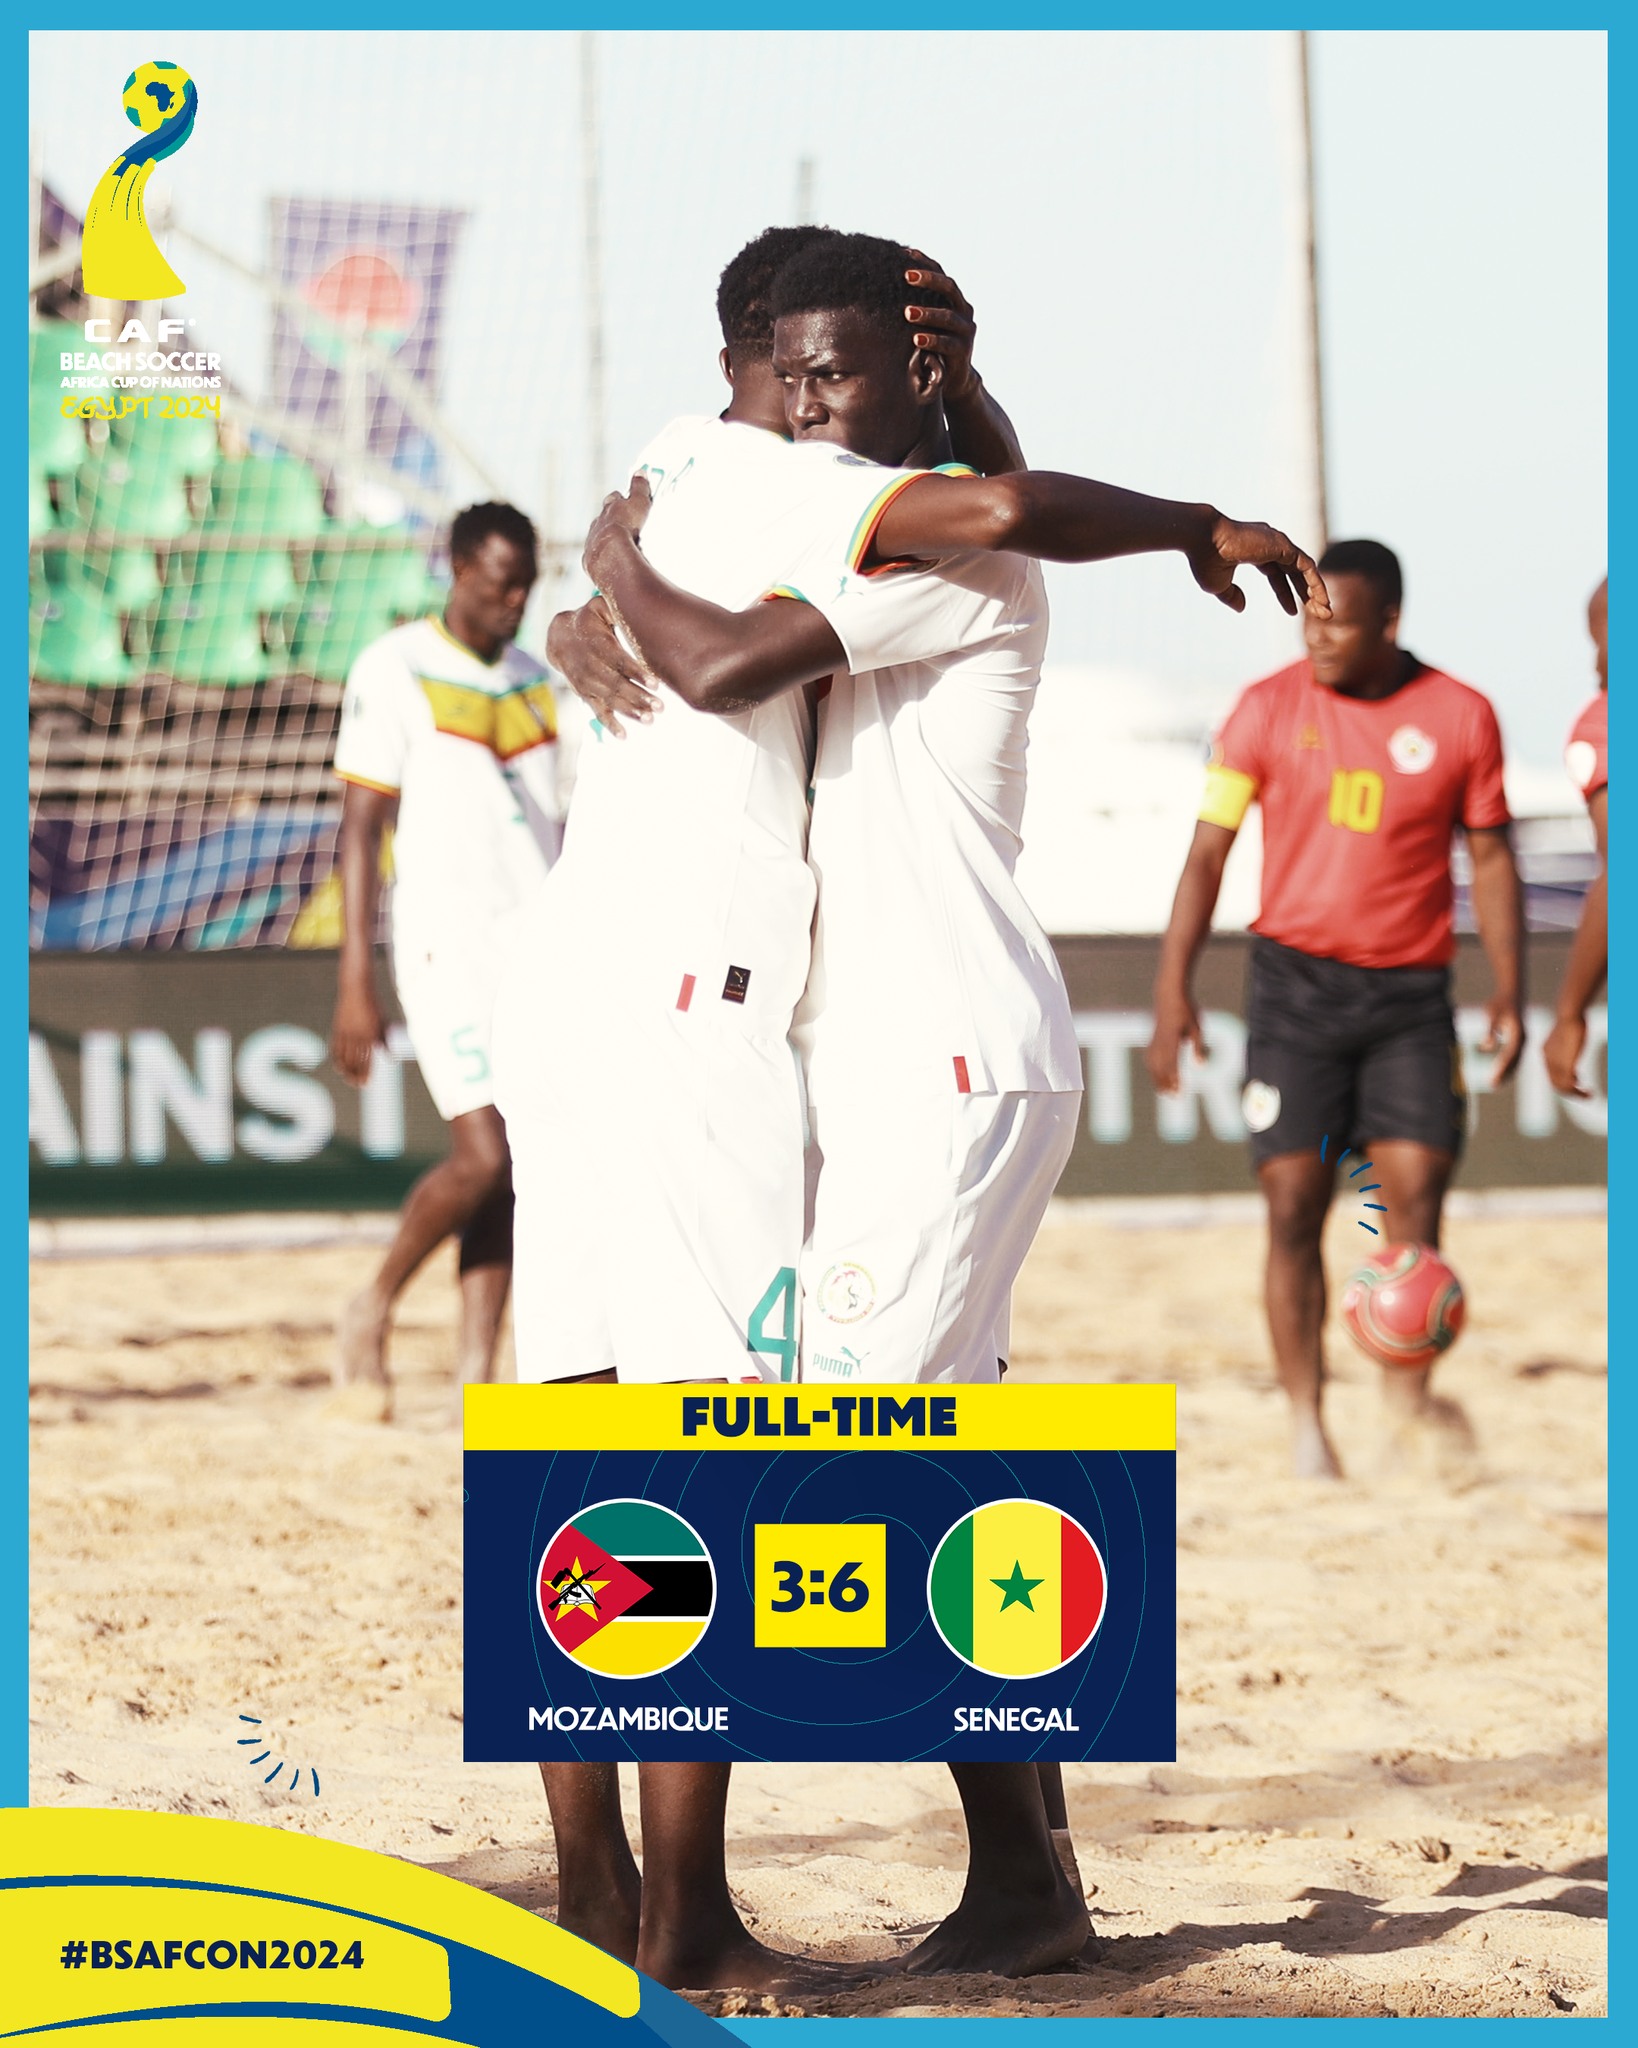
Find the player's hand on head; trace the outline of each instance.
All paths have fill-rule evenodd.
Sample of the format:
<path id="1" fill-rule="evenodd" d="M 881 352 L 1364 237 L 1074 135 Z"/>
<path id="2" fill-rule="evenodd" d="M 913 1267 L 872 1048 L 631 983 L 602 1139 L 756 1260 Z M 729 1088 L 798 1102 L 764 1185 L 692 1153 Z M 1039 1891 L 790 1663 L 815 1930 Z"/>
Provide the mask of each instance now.
<path id="1" fill-rule="evenodd" d="M 623 718 L 646 724 L 664 702 L 645 685 L 647 673 L 640 659 L 629 651 L 619 637 L 608 604 L 600 595 L 575 611 L 557 614 L 548 628 L 547 653 L 552 667 L 563 675 L 601 724 L 615 737 L 624 737 Z"/>
<path id="2" fill-rule="evenodd" d="M 1589 1091 L 1581 1085 L 1577 1077 L 1578 1066 L 1586 1044 L 1587 1030 L 1585 1017 L 1575 1016 L 1558 1019 L 1543 1046 L 1544 1063 L 1552 1086 L 1559 1093 L 1581 1099 L 1589 1099 Z"/>
<path id="3" fill-rule="evenodd" d="M 907 299 L 904 316 L 914 329 L 914 345 L 940 358 L 944 367 L 944 395 L 947 403 L 960 403 L 982 387 L 971 361 L 977 332 L 974 311 L 955 281 L 920 250 L 908 248 L 906 273 Z M 950 300 L 948 309 L 925 303 L 925 294 L 938 294 Z"/>
<path id="4" fill-rule="evenodd" d="M 1169 997 L 1157 996 L 1154 1030 L 1144 1055 L 1151 1082 L 1159 1094 L 1177 1093 L 1180 1087 L 1180 1057 L 1185 1042 L 1191 1046 L 1200 1060 L 1206 1059 L 1206 1046 L 1198 1010 L 1188 997 Z"/>
<path id="5" fill-rule="evenodd" d="M 369 1078 L 374 1049 L 386 1044 L 386 1023 L 372 990 L 344 988 L 339 996 L 333 1017 L 330 1039 L 330 1056 L 337 1071 L 343 1080 L 355 1086 L 363 1086 Z"/>
<path id="6" fill-rule="evenodd" d="M 1525 1036 L 1522 1016 L 1515 1003 L 1496 1001 L 1487 1007 L 1487 1032 L 1478 1049 L 1483 1053 L 1496 1055 L 1490 1083 L 1493 1089 L 1511 1079 L 1521 1057 Z"/>
<path id="7" fill-rule="evenodd" d="M 1189 552 L 1190 569 L 1201 588 L 1237 612 L 1245 611 L 1246 597 L 1233 578 L 1238 567 L 1256 568 L 1264 575 L 1282 609 L 1294 617 L 1306 606 L 1318 617 L 1330 617 L 1329 597 L 1315 561 L 1283 533 L 1262 522 L 1240 522 L 1219 514 L 1212 523 L 1208 539 Z"/>

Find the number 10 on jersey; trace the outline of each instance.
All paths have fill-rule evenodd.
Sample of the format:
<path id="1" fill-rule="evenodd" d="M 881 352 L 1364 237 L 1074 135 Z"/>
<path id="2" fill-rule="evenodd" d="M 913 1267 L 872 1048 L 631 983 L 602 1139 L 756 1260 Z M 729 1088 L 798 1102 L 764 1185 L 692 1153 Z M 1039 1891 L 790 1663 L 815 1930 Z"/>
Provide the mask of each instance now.
<path id="1" fill-rule="evenodd" d="M 757 1524 L 754 1531 L 754 1640 L 757 1647 L 826 1648 L 884 1648 L 887 1644 L 885 1523 L 845 1523 L 841 1524 Z"/>

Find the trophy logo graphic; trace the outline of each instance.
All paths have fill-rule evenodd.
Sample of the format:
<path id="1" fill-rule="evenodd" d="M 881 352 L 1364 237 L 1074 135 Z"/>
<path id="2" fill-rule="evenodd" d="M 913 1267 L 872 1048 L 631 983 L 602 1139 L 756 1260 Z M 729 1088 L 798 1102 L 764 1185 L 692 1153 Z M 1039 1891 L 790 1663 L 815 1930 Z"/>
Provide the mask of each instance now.
<path id="1" fill-rule="evenodd" d="M 82 267 L 85 289 L 90 297 L 142 302 L 180 296 L 187 289 L 158 248 L 144 216 L 144 192 L 156 164 L 179 150 L 190 136 L 198 109 L 198 92 L 187 70 L 156 59 L 138 66 L 125 83 L 122 102 L 128 119 L 141 131 L 141 139 L 112 163 L 99 182 L 86 213 L 82 241 Z"/>

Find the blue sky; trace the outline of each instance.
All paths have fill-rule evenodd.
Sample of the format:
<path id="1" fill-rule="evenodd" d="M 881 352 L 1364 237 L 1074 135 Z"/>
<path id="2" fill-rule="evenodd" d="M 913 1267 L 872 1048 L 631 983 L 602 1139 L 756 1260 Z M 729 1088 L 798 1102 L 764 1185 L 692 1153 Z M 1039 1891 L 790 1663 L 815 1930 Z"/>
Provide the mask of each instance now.
<path id="1" fill-rule="evenodd" d="M 811 157 L 818 218 L 918 240 L 955 271 L 979 310 L 985 376 L 1014 413 L 1032 460 L 1273 519 L 1305 538 L 1309 509 L 1289 35 L 1257 32 L 817 32 L 600 34 L 610 452 L 616 468 L 673 412 L 717 407 L 711 299 L 719 266 L 751 232 L 792 214 L 799 158 Z M 1406 562 L 1406 642 L 1494 695 L 1515 754 L 1549 770 L 1592 677 L 1581 611 L 1605 563 L 1605 41 L 1601 33 L 1325 33 L 1313 39 L 1333 533 L 1383 537 Z M 195 74 L 201 115 L 186 149 L 161 170 L 180 220 L 254 264 L 265 256 L 269 196 L 326 194 L 458 205 L 468 210 L 442 395 L 448 414 L 500 487 L 561 533 L 576 532 L 601 488 L 586 460 L 576 39 L 563 33 L 339 34 L 304 39 L 299 91 L 290 90 L 288 36 L 164 27 L 34 35 L 30 132 L 38 164 L 78 207 L 122 142 L 118 89 L 135 62 L 162 55 Z M 1054 572 L 1054 658 L 1152 677 L 1155 730 L 1185 730 L 1295 649 L 1294 632 L 1266 602 L 1239 621 L 1198 596 L 1175 561 Z M 256 291 L 192 254 L 186 310 L 252 390 L 263 379 L 269 314 Z"/>

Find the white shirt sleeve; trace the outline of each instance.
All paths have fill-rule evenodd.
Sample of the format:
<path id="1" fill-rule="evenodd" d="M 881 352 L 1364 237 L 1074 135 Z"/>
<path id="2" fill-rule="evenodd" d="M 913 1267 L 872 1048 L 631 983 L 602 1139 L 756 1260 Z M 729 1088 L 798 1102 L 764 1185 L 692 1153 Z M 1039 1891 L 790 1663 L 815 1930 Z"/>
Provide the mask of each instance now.
<path id="1" fill-rule="evenodd" d="M 393 794 L 400 790 L 409 737 L 406 719 L 408 678 L 403 660 L 381 639 L 366 647 L 357 657 L 348 675 L 334 761 L 335 772 L 342 778 Z"/>
<path id="2" fill-rule="evenodd" d="M 982 644 L 998 627 L 993 562 L 968 554 L 915 566 L 862 568 L 882 518 L 896 496 L 931 472 L 914 469 L 888 470 L 834 450 L 830 469 L 817 469 L 802 544 L 790 574 L 769 594 L 802 598 L 822 613 L 836 632 L 854 674 L 937 657 Z M 972 474 L 953 465 L 941 473 Z"/>

